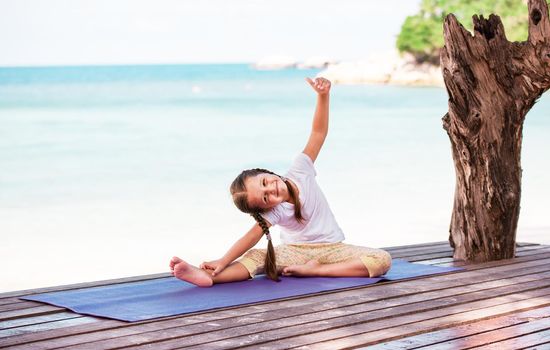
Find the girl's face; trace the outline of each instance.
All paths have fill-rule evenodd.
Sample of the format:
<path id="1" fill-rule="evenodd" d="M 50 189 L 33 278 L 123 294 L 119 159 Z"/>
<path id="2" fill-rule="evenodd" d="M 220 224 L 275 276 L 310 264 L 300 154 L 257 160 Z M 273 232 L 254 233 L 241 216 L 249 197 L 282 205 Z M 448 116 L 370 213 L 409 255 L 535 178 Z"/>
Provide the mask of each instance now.
<path id="1" fill-rule="evenodd" d="M 262 173 L 255 176 L 250 177 L 245 180 L 245 186 L 247 190 L 249 205 L 254 207 L 258 207 L 264 209 L 270 209 L 285 201 L 289 200 L 290 196 L 286 185 L 279 176 L 266 173 Z"/>

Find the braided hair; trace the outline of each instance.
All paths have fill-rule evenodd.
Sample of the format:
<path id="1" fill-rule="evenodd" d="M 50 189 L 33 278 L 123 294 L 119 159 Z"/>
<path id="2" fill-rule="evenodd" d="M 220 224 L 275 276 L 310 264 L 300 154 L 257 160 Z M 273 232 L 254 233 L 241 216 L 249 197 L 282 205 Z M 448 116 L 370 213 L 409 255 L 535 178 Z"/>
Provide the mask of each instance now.
<path id="1" fill-rule="evenodd" d="M 278 176 L 283 180 L 287 187 L 290 198 L 294 204 L 294 216 L 298 222 L 303 222 L 303 218 L 301 212 L 301 207 L 297 193 L 287 179 L 276 174 L 268 170 L 259 168 L 252 169 L 245 170 L 235 178 L 230 187 L 230 191 L 233 197 L 234 202 L 238 209 L 245 213 L 250 214 L 260 226 L 268 241 L 268 247 L 264 266 L 268 278 L 275 281 L 279 281 L 276 265 L 276 258 L 269 230 L 266 221 L 261 214 L 267 211 L 262 208 L 249 206 L 247 190 L 245 184 L 245 180 L 259 174 L 266 173 Z"/>

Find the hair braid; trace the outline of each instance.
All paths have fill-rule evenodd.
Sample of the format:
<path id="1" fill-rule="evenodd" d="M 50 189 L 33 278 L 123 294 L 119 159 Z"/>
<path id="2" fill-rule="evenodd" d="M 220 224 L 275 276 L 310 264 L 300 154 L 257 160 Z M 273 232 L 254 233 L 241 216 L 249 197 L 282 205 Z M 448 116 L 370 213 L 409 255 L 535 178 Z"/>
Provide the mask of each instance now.
<path id="1" fill-rule="evenodd" d="M 266 274 L 270 279 L 279 282 L 278 274 L 276 264 L 276 257 L 273 246 L 270 234 L 269 229 L 264 218 L 260 214 L 259 212 L 255 212 L 250 214 L 257 222 L 262 229 L 263 232 L 266 236 L 268 240 L 268 246 L 264 266 Z"/>

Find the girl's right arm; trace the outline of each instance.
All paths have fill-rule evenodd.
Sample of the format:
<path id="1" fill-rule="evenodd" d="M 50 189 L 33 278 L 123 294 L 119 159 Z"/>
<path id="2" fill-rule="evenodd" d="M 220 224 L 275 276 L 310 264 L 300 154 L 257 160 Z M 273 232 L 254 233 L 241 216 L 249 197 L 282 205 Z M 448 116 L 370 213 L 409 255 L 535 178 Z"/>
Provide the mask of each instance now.
<path id="1" fill-rule="evenodd" d="M 313 120 L 311 133 L 308 141 L 303 153 L 309 156 L 314 163 L 318 155 L 328 133 L 329 115 L 329 95 L 331 86 L 331 82 L 324 78 L 316 78 L 314 82 L 311 78 L 306 78 L 307 81 L 318 95 L 316 107 Z"/>
<path id="2" fill-rule="evenodd" d="M 256 245 L 263 235 L 262 229 L 257 222 L 247 233 L 236 242 L 232 246 L 221 259 L 209 262 L 205 262 L 200 265 L 200 268 L 207 269 L 213 269 L 212 276 L 219 274 L 223 269 L 245 253 L 247 251 Z M 270 226 L 268 223 L 268 227 Z"/>

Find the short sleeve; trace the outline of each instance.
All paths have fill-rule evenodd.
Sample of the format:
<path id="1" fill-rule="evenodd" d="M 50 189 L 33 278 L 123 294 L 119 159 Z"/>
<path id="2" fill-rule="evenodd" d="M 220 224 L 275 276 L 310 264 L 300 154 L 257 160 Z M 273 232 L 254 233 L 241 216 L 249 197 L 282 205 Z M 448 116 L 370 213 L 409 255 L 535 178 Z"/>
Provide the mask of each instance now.
<path id="1" fill-rule="evenodd" d="M 302 152 L 295 157 L 295 158 L 288 172 L 289 173 L 298 173 L 316 176 L 316 171 L 313 162 L 309 156 Z"/>
<path id="2" fill-rule="evenodd" d="M 281 218 L 281 213 L 277 211 L 280 208 L 276 207 L 266 212 L 260 214 L 261 216 L 271 224 L 271 226 L 274 226 L 280 222 Z"/>

